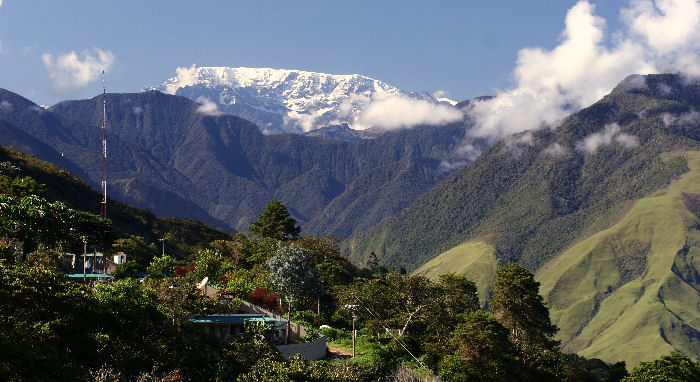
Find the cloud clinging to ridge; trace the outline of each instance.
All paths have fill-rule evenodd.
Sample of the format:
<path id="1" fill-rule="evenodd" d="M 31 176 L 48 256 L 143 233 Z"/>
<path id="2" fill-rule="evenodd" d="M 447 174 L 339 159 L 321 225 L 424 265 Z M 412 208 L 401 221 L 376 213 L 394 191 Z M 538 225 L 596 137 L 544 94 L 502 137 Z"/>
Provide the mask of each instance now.
<path id="1" fill-rule="evenodd" d="M 42 60 L 51 80 L 53 90 L 59 93 L 65 94 L 79 91 L 85 88 L 91 83 L 97 81 L 101 72 L 109 70 L 114 63 L 115 57 L 112 52 L 94 48 L 92 52 L 88 51 L 84 51 L 79 55 L 74 51 L 54 57 L 52 54 L 46 53 L 42 55 Z"/>
<path id="2" fill-rule="evenodd" d="M 200 113 L 209 116 L 218 116 L 224 114 L 218 110 L 218 106 L 212 101 L 208 98 L 201 96 L 196 101 L 201 104 L 196 110 Z"/>
<path id="3" fill-rule="evenodd" d="M 445 105 L 436 104 L 423 100 L 415 99 L 405 96 L 399 96 L 394 95 L 375 99 L 370 102 L 364 107 L 356 118 L 353 124 L 353 128 L 365 128 L 374 127 L 384 130 L 388 130 L 402 128 L 408 128 L 417 125 L 425 124 L 430 125 L 441 125 L 457 121 L 462 119 L 463 115 L 459 110 Z"/>
<path id="4" fill-rule="evenodd" d="M 556 126 L 557 122 L 566 116 L 595 102 L 611 91 L 613 87 L 630 74 L 644 74 L 666 72 L 679 72 L 693 76 L 700 76 L 700 27 L 700 2 L 693 0 L 630 0 L 628 7 L 620 11 L 623 29 L 607 33 L 605 20 L 595 14 L 595 6 L 586 0 L 581 0 L 568 11 L 564 30 L 561 35 L 559 44 L 551 50 L 539 48 L 524 48 L 520 50 L 513 74 L 516 82 L 516 87 L 498 92 L 495 98 L 475 103 L 470 113 L 477 123 L 475 129 L 470 132 L 471 136 L 496 140 L 513 133 L 538 128 L 544 125 Z"/>

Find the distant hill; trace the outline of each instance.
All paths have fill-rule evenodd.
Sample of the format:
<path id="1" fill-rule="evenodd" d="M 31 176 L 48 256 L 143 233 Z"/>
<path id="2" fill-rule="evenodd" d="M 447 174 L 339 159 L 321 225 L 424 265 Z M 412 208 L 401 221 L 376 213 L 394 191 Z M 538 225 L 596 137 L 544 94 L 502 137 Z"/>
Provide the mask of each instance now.
<path id="1" fill-rule="evenodd" d="M 609 361 L 625 360 L 633 364 L 676 349 L 700 358 L 700 285 L 697 236 L 700 221 L 694 212 L 698 191 L 694 182 L 700 127 L 700 84 L 678 75 L 651 75 L 629 78 L 599 102 L 565 119 L 560 126 L 511 136 L 489 147 L 471 166 L 452 173 L 399 214 L 343 243 L 351 259 L 362 264 L 373 251 L 383 264 L 401 266 L 432 277 L 448 272 L 464 273 L 478 282 L 483 304 L 489 296 L 488 282 L 497 266 L 514 260 L 536 270 L 555 323 L 562 328 L 559 336 L 565 349 Z"/>
<path id="2" fill-rule="evenodd" d="M 136 208 L 109 198 L 108 203 L 108 218 L 112 221 L 114 232 L 114 238 L 122 238 L 134 235 L 143 237 L 147 243 L 158 243 L 158 239 L 168 237 L 166 252 L 176 258 L 180 258 L 199 249 L 204 249 L 212 240 L 227 240 L 232 238 L 232 234 L 203 224 L 194 220 L 170 219 L 158 218 L 149 211 Z M 0 162 L 10 162 L 20 170 L 15 176 L 29 176 L 35 179 L 38 183 L 46 185 L 46 198 L 51 201 L 63 201 L 69 208 L 85 211 L 99 215 L 102 198 L 102 194 L 91 187 L 83 181 L 75 177 L 68 171 L 50 163 L 39 160 L 31 156 L 0 146 Z"/>
<path id="3" fill-rule="evenodd" d="M 460 142 L 465 132 L 465 121 L 442 126 L 418 126 L 412 129 L 388 132 L 375 139 L 347 142 L 290 134 L 264 135 L 249 121 L 229 115 L 209 115 L 201 109 L 201 105 L 186 98 L 153 91 L 135 94 L 107 94 L 109 195 L 166 217 L 193 218 L 214 226 L 245 231 L 268 201 L 276 198 L 283 201 L 307 234 L 329 234 L 344 237 L 368 228 L 402 209 L 446 175 L 440 167 L 441 160 Z M 13 107 L 0 109 L 0 118 L 36 140 L 33 153 L 44 160 L 56 160 L 56 153 L 60 153 L 72 171 L 84 173 L 91 184 L 98 185 L 101 178 L 101 145 L 102 95 L 89 100 L 62 102 L 46 110 L 10 91 L 0 90 L 0 99 Z M 11 146 L 18 140 L 0 136 L 0 144 Z"/>

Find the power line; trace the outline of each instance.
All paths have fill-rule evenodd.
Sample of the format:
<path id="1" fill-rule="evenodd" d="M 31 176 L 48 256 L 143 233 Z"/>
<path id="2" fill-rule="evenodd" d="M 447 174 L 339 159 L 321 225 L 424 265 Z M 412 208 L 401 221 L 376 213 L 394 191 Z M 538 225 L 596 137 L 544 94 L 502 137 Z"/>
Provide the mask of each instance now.
<path id="1" fill-rule="evenodd" d="M 396 337 L 390 329 L 382 322 L 381 318 L 368 307 L 360 301 L 358 297 L 353 294 L 353 296 L 359 304 L 369 312 L 371 316 L 378 320 L 378 322 L 385 330 L 387 332 L 391 335 L 393 339 L 399 343 L 406 351 L 419 365 L 427 370 L 431 370 L 421 361 L 409 350 L 407 346 L 400 338 Z"/>

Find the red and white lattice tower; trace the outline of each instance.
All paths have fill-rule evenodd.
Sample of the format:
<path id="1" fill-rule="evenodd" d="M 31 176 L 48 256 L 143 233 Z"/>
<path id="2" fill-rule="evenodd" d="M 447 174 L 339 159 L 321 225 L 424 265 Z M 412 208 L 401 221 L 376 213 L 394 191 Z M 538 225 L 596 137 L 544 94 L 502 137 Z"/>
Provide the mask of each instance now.
<path id="1" fill-rule="evenodd" d="M 102 185 L 103 197 L 101 205 L 101 216 L 106 219 L 107 213 L 106 207 L 107 203 L 107 133 L 106 110 L 106 94 L 105 81 L 104 70 L 102 74 L 103 90 L 103 118 L 102 127 L 103 137 L 102 144 L 103 148 L 102 153 L 102 164 L 103 168 Z"/>

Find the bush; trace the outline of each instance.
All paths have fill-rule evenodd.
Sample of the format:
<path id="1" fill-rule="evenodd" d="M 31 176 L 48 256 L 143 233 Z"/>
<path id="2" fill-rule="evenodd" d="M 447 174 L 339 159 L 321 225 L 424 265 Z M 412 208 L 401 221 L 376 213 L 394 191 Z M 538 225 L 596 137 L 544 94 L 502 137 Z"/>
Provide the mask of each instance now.
<path id="1" fill-rule="evenodd" d="M 338 342 L 344 339 L 351 339 L 351 334 L 343 330 L 331 328 L 324 328 L 319 330 L 320 333 L 326 336 L 328 341 L 333 342 Z"/>

